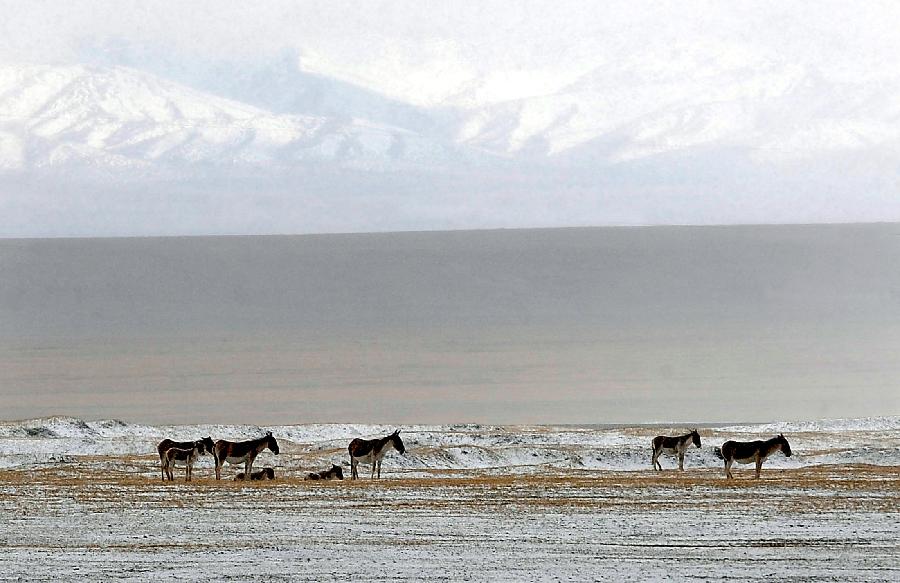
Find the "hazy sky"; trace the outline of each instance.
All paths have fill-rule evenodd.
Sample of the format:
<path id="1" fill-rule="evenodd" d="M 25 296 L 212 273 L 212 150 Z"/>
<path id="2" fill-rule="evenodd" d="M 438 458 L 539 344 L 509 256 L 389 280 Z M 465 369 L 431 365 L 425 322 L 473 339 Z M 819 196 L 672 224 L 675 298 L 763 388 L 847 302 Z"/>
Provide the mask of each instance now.
<path id="1" fill-rule="evenodd" d="M 900 220 L 900 102 L 900 7 L 894 2 L 653 2 L 419 2 L 147 2 L 113 1 L 0 3 L 0 236 L 309 232 L 619 224 L 762 223 Z"/>

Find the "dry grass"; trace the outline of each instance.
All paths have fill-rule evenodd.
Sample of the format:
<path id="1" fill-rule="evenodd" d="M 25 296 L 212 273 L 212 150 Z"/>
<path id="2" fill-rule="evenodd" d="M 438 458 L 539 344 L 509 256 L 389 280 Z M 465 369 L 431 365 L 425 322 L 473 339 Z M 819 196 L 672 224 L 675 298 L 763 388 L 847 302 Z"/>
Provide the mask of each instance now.
<path id="1" fill-rule="evenodd" d="M 678 508 L 737 508 L 763 500 L 785 511 L 804 512 L 868 510 L 886 512 L 900 511 L 900 471 L 895 467 L 865 465 L 819 466 L 793 470 L 764 469 L 761 480 L 754 480 L 752 470 L 737 473 L 734 480 L 725 480 L 720 470 L 615 472 L 589 471 L 552 474 L 491 475 L 486 473 L 445 471 L 435 472 L 426 477 L 397 477 L 396 473 L 385 479 L 332 482 L 304 482 L 304 472 L 285 476 L 271 482 L 236 482 L 228 478 L 217 482 L 204 471 L 195 471 L 194 481 L 162 482 L 157 475 L 137 474 L 133 468 L 147 468 L 143 459 L 86 457 L 73 464 L 41 469 L 0 471 L 0 505 L 22 507 L 35 504 L 46 508 L 67 499 L 89 507 L 104 508 L 146 504 L 160 507 L 205 507 L 220 504 L 223 496 L 243 496 L 248 504 L 307 502 L 336 503 L 352 507 L 385 507 L 459 510 L 490 507 L 531 507 L 585 509 L 628 507 L 664 510 Z"/>

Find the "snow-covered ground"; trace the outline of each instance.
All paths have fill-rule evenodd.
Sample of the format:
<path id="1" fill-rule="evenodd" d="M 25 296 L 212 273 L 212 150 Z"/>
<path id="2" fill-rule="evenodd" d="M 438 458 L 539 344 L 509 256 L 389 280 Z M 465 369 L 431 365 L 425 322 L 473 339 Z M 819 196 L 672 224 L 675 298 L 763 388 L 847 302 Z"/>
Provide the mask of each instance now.
<path id="1" fill-rule="evenodd" d="M 382 479 L 326 483 L 302 481 L 304 472 L 346 462 L 346 445 L 352 437 L 383 435 L 394 427 L 369 425 L 225 426 L 152 426 L 58 417 L 0 424 L 0 581 L 219 580 L 312 581 L 342 579 L 368 581 L 627 581 L 670 580 L 895 581 L 900 579 L 900 470 L 900 417 L 700 428 L 704 447 L 689 452 L 684 473 L 673 469 L 674 459 L 663 459 L 667 471 L 655 472 L 649 468 L 649 439 L 684 428 L 643 427 L 619 428 L 459 425 L 402 427 L 407 454 L 386 457 Z M 263 483 L 215 482 L 207 456 L 191 482 L 161 482 L 154 446 L 163 437 L 249 439 L 269 430 L 279 439 L 280 455 L 263 452 L 257 464 L 276 467 L 277 480 Z M 765 464 L 761 481 L 753 480 L 750 467 L 739 468 L 733 481 L 725 480 L 712 449 L 727 439 L 762 439 L 784 431 L 795 453 L 789 460 L 777 453 Z"/>
<path id="2" fill-rule="evenodd" d="M 581 470 L 648 470 L 651 439 L 658 434 L 677 435 L 686 432 L 686 427 L 640 427 L 600 428 L 577 426 L 495 426 L 473 425 L 417 425 L 402 427 L 401 435 L 409 452 L 404 456 L 393 455 L 384 467 L 412 476 L 437 471 L 491 470 L 516 473 Z M 63 416 L 41 419 L 0 423 L 0 467 L 15 468 L 74 461 L 79 456 L 150 456 L 152 462 L 156 445 L 161 439 L 190 440 L 208 436 L 235 441 L 255 438 L 270 430 L 279 441 L 283 453 L 279 457 L 264 451 L 261 462 L 289 471 L 301 471 L 335 463 L 347 465 L 346 445 L 355 437 L 378 437 L 393 431 L 393 426 L 347 424 L 317 424 L 282 426 L 240 426 L 228 425 L 154 426 L 131 424 L 116 420 L 87 421 Z M 885 417 L 701 428 L 703 447 L 688 452 L 686 467 L 720 467 L 713 449 L 729 439 L 744 440 L 766 439 L 782 432 L 789 438 L 794 454 L 790 459 L 777 455 L 766 461 L 766 467 L 797 468 L 821 464 L 855 463 L 900 466 L 900 417 Z M 662 458 L 663 465 L 673 466 L 674 458 Z M 200 466 L 212 466 L 209 457 Z"/>

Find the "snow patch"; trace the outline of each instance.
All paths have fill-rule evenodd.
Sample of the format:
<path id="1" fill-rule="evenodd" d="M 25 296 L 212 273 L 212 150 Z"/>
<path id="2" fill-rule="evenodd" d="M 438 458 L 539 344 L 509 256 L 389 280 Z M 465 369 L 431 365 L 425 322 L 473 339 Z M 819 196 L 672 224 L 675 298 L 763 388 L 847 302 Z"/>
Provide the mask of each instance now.
<path id="1" fill-rule="evenodd" d="M 0 467 L 27 467 L 50 463 L 65 463 L 78 456 L 156 456 L 156 444 L 163 439 L 192 440 L 210 436 L 215 439 L 250 440 L 270 430 L 281 443 L 282 455 L 264 454 L 261 463 L 294 471 L 347 462 L 346 446 L 354 437 L 372 438 L 390 434 L 395 426 L 355 424 L 320 424 L 273 426 L 217 425 L 157 426 L 131 424 L 118 420 L 86 421 L 68 416 L 0 423 Z M 650 469 L 650 440 L 662 430 L 650 428 L 596 428 L 537 426 L 494 426 L 476 425 L 415 425 L 402 427 L 401 436 L 407 449 L 406 456 L 390 452 L 384 464 L 388 471 L 419 472 L 435 470 L 495 470 L 499 473 L 582 469 L 589 470 L 633 471 Z M 704 447 L 688 449 L 685 468 L 721 466 L 712 450 L 728 439 L 746 440 L 765 439 L 777 433 L 786 433 L 795 454 L 789 459 L 777 453 L 766 461 L 766 466 L 787 468 L 836 463 L 862 463 L 882 465 L 900 465 L 900 417 L 876 417 L 700 428 Z M 661 462 L 665 468 L 677 467 L 676 458 L 663 455 Z M 211 460 L 202 460 L 200 467 L 211 466 Z"/>

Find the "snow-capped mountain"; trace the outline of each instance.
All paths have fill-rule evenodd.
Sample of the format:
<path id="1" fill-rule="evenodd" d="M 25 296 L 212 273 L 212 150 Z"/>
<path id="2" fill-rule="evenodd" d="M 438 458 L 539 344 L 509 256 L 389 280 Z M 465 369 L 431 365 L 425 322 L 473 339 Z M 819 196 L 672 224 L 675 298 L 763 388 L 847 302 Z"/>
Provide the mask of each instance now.
<path id="1" fill-rule="evenodd" d="M 699 60 L 662 67 L 636 59 L 605 63 L 550 93 L 482 105 L 467 111 L 457 135 L 460 142 L 511 155 L 523 153 L 550 159 L 567 156 L 600 142 L 604 148 L 602 158 L 615 162 L 634 160 L 695 148 L 738 147 L 746 149 L 755 160 L 771 163 L 789 163 L 832 153 L 886 148 L 900 154 L 900 75 L 873 85 L 870 81 L 826 79 L 819 70 L 777 60 L 752 59 L 712 61 L 705 67 Z M 698 79 L 698 70 L 707 78 Z"/>
<path id="2" fill-rule="evenodd" d="M 139 218 L 122 216 L 143 207 L 140 233 L 272 232 L 274 216 L 281 232 L 635 224 L 870 221 L 900 220 L 900 69 L 897 65 L 899 11 L 894 3 L 872 2 L 861 8 L 843 2 L 724 4 L 671 2 L 590 4 L 530 1 L 512 13 L 504 3 L 476 2 L 454 7 L 399 0 L 386 11 L 380 4 L 276 3 L 259 6 L 202 1 L 151 9 L 105 9 L 104 18 L 77 7 L 28 3 L 14 9 L 0 40 L 0 234 L 132 233 Z M 229 216 L 217 227 L 200 227 L 212 216 Z M 248 228 L 246 216 L 261 217 Z"/>
<path id="3" fill-rule="evenodd" d="M 293 80 L 269 79 L 268 91 L 253 96 L 244 70 L 242 97 L 283 110 L 278 112 L 231 98 L 241 91 L 222 83 L 223 97 L 124 66 L 2 66 L 0 74 L 0 171 L 35 170 L 74 166 L 148 172 L 165 168 L 266 166 L 273 170 L 308 163 L 377 171 L 406 168 L 428 171 L 487 156 L 528 162 L 577 164 L 581 158 L 613 164 L 702 148 L 742 148 L 752 159 L 765 164 L 791 163 L 817 156 L 875 150 L 900 154 L 900 84 L 872 86 L 847 83 L 833 91 L 823 90 L 824 81 L 812 71 L 772 64 L 753 71 L 723 69 L 712 93 L 706 86 L 679 83 L 677 70 L 624 84 L 628 64 L 591 71 L 554 93 L 473 106 L 477 100 L 460 95 L 434 110 L 410 105 L 386 113 L 384 104 L 366 110 L 364 93 L 344 85 L 348 115 L 341 115 L 339 93 L 329 81 L 297 73 Z M 398 126 L 352 116 L 359 112 L 388 118 Z M 324 94 L 332 102 L 329 108 L 308 93 Z"/>
<path id="4" fill-rule="evenodd" d="M 274 113 L 253 106 L 206 93 L 129 68 L 78 66 L 5 66 L 0 69 L 0 169 L 7 171 L 95 167 L 145 172 L 167 168 L 263 166 L 271 168 L 336 161 L 348 168 L 382 170 L 423 163 L 439 165 L 454 154 L 451 148 L 405 129 L 359 119 Z"/>

